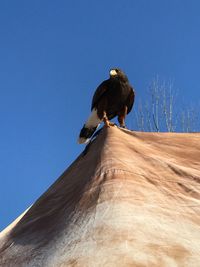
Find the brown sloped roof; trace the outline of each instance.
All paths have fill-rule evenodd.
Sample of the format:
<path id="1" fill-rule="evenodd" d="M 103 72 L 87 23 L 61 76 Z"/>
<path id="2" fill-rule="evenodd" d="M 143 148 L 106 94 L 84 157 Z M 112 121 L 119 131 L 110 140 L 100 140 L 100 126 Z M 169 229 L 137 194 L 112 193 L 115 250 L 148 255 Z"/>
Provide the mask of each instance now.
<path id="1" fill-rule="evenodd" d="M 86 153 L 82 153 L 77 159 L 19 220 L 0 234 L 0 266 L 21 267 L 25 266 L 58 267 L 70 266 L 77 267 L 164 267 L 199 267 L 200 257 L 200 133 L 187 134 L 171 133 L 154 133 L 134 132 L 112 127 L 102 131 L 89 147 Z"/>

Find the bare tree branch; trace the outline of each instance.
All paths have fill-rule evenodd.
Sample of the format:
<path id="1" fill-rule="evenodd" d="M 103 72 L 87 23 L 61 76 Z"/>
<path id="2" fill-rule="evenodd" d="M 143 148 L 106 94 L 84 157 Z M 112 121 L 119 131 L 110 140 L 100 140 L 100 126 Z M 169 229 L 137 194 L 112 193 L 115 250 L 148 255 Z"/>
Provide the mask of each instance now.
<path id="1" fill-rule="evenodd" d="M 149 97 L 144 98 L 150 101 L 139 102 L 138 109 L 135 113 L 135 116 L 138 130 L 145 131 L 154 131 L 158 132 L 163 131 L 173 132 L 177 130 L 184 132 L 192 132 L 200 130 L 199 123 L 199 116 L 197 115 L 200 108 L 197 110 L 193 108 L 190 108 L 183 104 L 185 110 L 178 110 L 178 105 L 176 105 L 177 96 L 176 92 L 173 88 L 172 82 L 167 83 L 159 81 L 158 76 L 150 85 L 148 91 Z"/>

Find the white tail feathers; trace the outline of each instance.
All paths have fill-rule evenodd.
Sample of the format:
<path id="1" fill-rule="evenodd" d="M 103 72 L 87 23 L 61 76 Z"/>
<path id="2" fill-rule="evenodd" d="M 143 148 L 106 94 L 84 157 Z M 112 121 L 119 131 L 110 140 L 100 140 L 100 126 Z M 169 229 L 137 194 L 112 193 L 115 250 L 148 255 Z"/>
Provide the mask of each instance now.
<path id="1" fill-rule="evenodd" d="M 93 134 L 99 125 L 101 121 L 98 116 L 97 114 L 97 110 L 95 109 L 93 109 L 88 119 L 81 130 L 78 140 L 78 142 L 79 144 L 86 143 L 88 142 L 90 138 Z"/>
<path id="2" fill-rule="evenodd" d="M 85 122 L 85 127 L 87 128 L 91 128 L 96 127 L 100 124 L 101 120 L 99 118 L 97 114 L 97 110 L 94 108 L 91 113 L 86 123 Z"/>
<path id="3" fill-rule="evenodd" d="M 78 140 L 78 144 L 84 144 L 85 142 L 85 144 L 89 142 L 90 139 L 89 138 L 79 137 Z"/>

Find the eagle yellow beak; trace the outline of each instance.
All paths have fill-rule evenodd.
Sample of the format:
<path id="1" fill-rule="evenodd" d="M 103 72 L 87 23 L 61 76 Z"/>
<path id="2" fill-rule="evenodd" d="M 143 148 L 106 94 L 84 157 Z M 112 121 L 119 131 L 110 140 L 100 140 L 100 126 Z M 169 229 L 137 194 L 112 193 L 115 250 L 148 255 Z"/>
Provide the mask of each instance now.
<path id="1" fill-rule="evenodd" d="M 117 74 L 116 70 L 112 69 L 114 70 L 110 70 L 110 76 L 114 76 L 117 75 Z"/>

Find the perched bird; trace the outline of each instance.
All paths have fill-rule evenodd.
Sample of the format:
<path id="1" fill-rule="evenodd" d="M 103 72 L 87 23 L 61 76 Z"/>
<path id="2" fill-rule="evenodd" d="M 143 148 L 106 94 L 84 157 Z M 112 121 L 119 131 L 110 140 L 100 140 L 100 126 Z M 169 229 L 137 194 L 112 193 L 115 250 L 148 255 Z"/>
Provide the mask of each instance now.
<path id="1" fill-rule="evenodd" d="M 125 128 L 125 118 L 127 114 L 131 111 L 134 101 L 135 95 L 134 91 L 132 87 L 129 83 L 128 79 L 124 72 L 118 68 L 110 69 L 110 78 L 102 82 L 97 88 L 95 92 L 92 100 L 91 113 L 88 119 L 81 130 L 78 141 L 78 144 L 87 143 L 99 125 L 103 120 L 105 126 L 109 127 L 114 124 L 109 121 L 110 120 L 118 115 L 118 121 L 121 127 Z"/>

